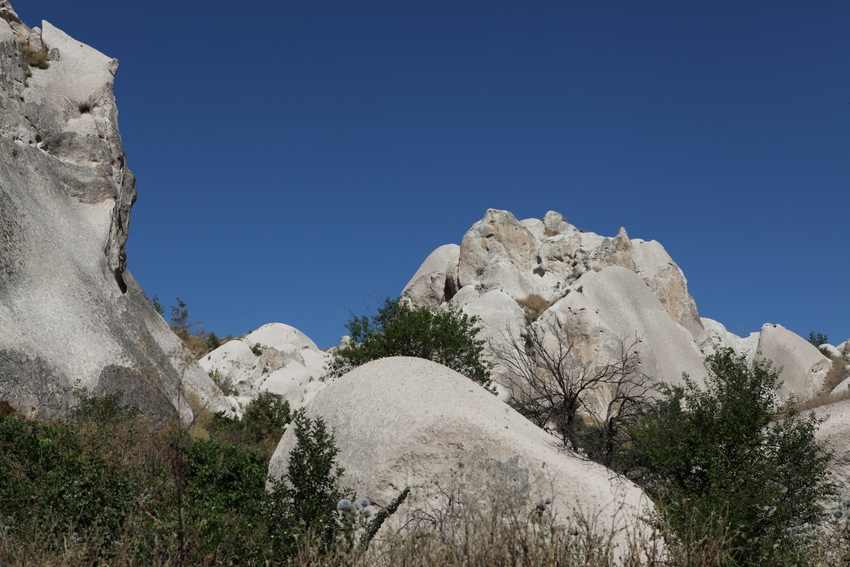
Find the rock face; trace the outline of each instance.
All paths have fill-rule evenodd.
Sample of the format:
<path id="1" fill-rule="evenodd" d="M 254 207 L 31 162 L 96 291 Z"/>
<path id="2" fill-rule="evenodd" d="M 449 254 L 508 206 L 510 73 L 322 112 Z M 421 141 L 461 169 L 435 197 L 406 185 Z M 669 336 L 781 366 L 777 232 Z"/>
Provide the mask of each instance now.
<path id="1" fill-rule="evenodd" d="M 725 326 L 718 322 L 707 318 L 702 318 L 703 327 L 705 331 L 700 347 L 704 354 L 711 354 L 722 348 L 731 348 L 736 354 L 745 356 L 750 362 L 754 359 L 758 346 L 760 336 L 758 332 L 751 333 L 748 337 L 740 337 L 727 330 Z"/>
<path id="2" fill-rule="evenodd" d="M 765 324 L 760 332 L 757 356 L 770 361 L 779 372 L 782 383 L 780 392 L 806 399 L 814 397 L 825 386 L 825 379 L 831 367 L 831 361 L 806 340 L 779 325 L 773 324 Z"/>
<path id="3" fill-rule="evenodd" d="M 830 468 L 833 475 L 833 479 L 839 486 L 838 496 L 844 501 L 840 503 L 846 516 L 850 502 L 847 495 L 850 488 L 850 400 L 844 400 L 816 408 L 815 415 L 823 421 L 817 431 L 817 438 L 834 451 L 834 458 Z"/>
<path id="4" fill-rule="evenodd" d="M 127 165 L 117 127 L 117 110 L 112 90 L 118 62 L 75 40 L 46 21 L 40 28 L 27 28 L 5 0 L 0 3 L 0 245 L 0 397 L 27 411 L 43 412 L 60 411 L 72 401 L 72 390 L 79 387 L 92 392 L 121 392 L 129 403 L 160 414 L 176 404 L 177 383 L 182 379 L 205 403 L 218 399 L 221 394 L 199 367 L 185 360 L 182 345 L 144 297 L 140 288 L 126 269 L 126 247 L 131 207 L 136 197 L 135 180 Z"/>
<path id="5" fill-rule="evenodd" d="M 647 502 L 639 488 L 628 482 L 614 479 L 607 469 L 554 446 L 553 438 L 467 378 L 439 364 L 420 359 L 399 357 L 370 362 L 333 381 L 307 408 L 308 416 L 322 417 L 335 433 L 339 464 L 345 468 L 344 484 L 384 506 L 405 487 L 412 488 L 412 496 L 393 519 L 403 523 L 415 508 L 425 504 L 435 483 L 447 490 L 460 470 L 468 486 L 483 493 L 501 480 L 516 492 L 512 497 L 530 498 L 532 504 L 551 497 L 559 517 L 569 517 L 572 511 L 599 512 L 602 525 L 632 524 Z M 270 476 L 277 479 L 287 473 L 289 453 L 296 443 L 292 427 L 282 439 L 270 463 Z"/>
<path id="6" fill-rule="evenodd" d="M 694 301 L 689 295 L 685 276 L 658 242 L 630 238 L 623 228 L 614 238 L 581 231 L 567 222 L 560 213 L 548 211 L 543 219 L 517 220 L 511 212 L 491 209 L 465 233 L 460 246 L 446 245 L 434 250 L 401 293 L 415 304 L 432 307 L 449 304 L 459 307 L 481 319 L 484 338 L 498 345 L 520 334 L 527 326 L 556 318 L 568 326 L 580 342 L 585 358 L 600 361 L 613 353 L 620 341 L 640 337 L 643 341 L 642 356 L 645 371 L 667 381 L 678 381 L 684 371 L 696 378 L 703 373 L 702 359 L 696 341 L 706 334 Z M 500 381 L 497 369 L 494 379 Z"/>
<path id="7" fill-rule="evenodd" d="M 578 339 L 583 358 L 588 361 L 614 360 L 622 343 L 637 337 L 641 341 L 638 347 L 644 372 L 660 381 L 671 383 L 680 382 L 683 373 L 700 380 L 704 374 L 703 358 L 688 330 L 672 319 L 664 306 L 637 274 L 619 266 L 610 266 L 597 271 L 588 271 L 567 289 L 564 297 L 544 312 L 536 324 L 548 325 L 554 317 Z"/>
<path id="8" fill-rule="evenodd" d="M 243 404 L 265 391 L 280 395 L 294 408 L 299 408 L 309 403 L 325 385 L 323 379 L 331 356 L 318 348 L 313 341 L 296 328 L 280 323 L 272 323 L 263 326 L 243 338 L 229 341 L 200 360 L 201 367 L 216 381 L 229 385 L 226 389 L 234 392 Z"/>
<path id="9" fill-rule="evenodd" d="M 754 361 L 757 352 L 783 369 L 783 395 L 808 398 L 831 386 L 825 378 L 828 362 L 796 334 L 770 326 L 765 335 L 755 332 L 744 338 L 736 336 L 715 320 L 701 318 L 683 273 L 659 242 L 630 238 L 623 228 L 613 238 L 579 230 L 557 212 L 548 211 L 543 219 L 518 220 L 508 211 L 491 209 L 465 233 L 460 246 L 446 245 L 434 250 L 401 293 L 416 305 L 433 307 L 455 305 L 481 318 L 484 338 L 498 344 L 511 335 L 517 336 L 529 325 L 544 325 L 555 318 L 570 330 L 585 358 L 603 364 L 612 355 L 621 339 L 641 338 L 640 349 L 644 372 L 663 382 L 677 382 L 685 372 L 698 381 L 705 374 L 704 357 L 726 346 Z M 501 381 L 497 370 L 493 380 Z"/>

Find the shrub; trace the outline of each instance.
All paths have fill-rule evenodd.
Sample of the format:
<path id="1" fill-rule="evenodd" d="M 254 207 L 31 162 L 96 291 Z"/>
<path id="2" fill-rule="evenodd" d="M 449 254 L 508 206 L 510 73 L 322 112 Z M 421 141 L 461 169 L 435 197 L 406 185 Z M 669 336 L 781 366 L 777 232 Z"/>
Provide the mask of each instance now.
<path id="1" fill-rule="evenodd" d="M 808 340 L 814 347 L 819 347 L 824 344 L 828 344 L 829 340 L 827 335 L 819 332 L 813 331 L 809 333 Z"/>
<path id="2" fill-rule="evenodd" d="M 819 422 L 813 416 L 803 417 L 792 407 L 780 409 L 777 399 L 778 375 L 767 363 L 758 361 L 751 367 L 730 349 L 722 349 L 707 359 L 708 378 L 704 389 L 687 379 L 684 387 L 668 388 L 631 430 L 632 447 L 629 471 L 632 477 L 656 498 L 663 517 L 678 534 L 700 534 L 720 523 L 727 529 L 736 564 L 748 565 L 776 564 L 814 536 L 814 528 L 824 516 L 823 499 L 834 492 L 827 469 L 831 454 L 814 439 Z"/>
<path id="3" fill-rule="evenodd" d="M 346 325 L 352 341 L 336 351 L 332 372 L 338 374 L 376 359 L 394 356 L 407 356 L 428 359 L 444 365 L 485 386 L 490 386 L 490 367 L 484 357 L 484 341 L 478 338 L 480 331 L 479 320 L 455 308 L 437 309 L 411 306 L 398 300 L 388 299 L 373 317 L 361 316 L 352 318 Z"/>
<path id="4" fill-rule="evenodd" d="M 277 395 L 270 392 L 263 392 L 248 404 L 241 418 L 232 418 L 220 413 L 214 417 L 210 426 L 210 433 L 215 437 L 221 440 L 243 445 L 251 445 L 263 450 L 270 456 L 294 416 L 288 402 Z"/>
<path id="5" fill-rule="evenodd" d="M 313 420 L 300 414 L 294 418 L 295 433 L 297 441 L 289 456 L 287 476 L 273 481 L 265 513 L 272 525 L 286 526 L 287 530 L 271 533 L 272 545 L 278 555 L 288 556 L 296 552 L 300 541 L 317 541 L 323 549 L 329 550 L 340 536 L 342 525 L 336 513 L 337 505 L 344 494 L 338 482 L 344 471 L 336 463 L 337 450 L 332 433 L 328 431 L 324 422 L 320 417 Z"/>
<path id="6" fill-rule="evenodd" d="M 209 373 L 209 376 L 213 382 L 217 385 L 223 394 L 227 396 L 234 396 L 240 394 L 230 377 L 222 375 L 222 373 L 217 369 L 215 369 Z"/>

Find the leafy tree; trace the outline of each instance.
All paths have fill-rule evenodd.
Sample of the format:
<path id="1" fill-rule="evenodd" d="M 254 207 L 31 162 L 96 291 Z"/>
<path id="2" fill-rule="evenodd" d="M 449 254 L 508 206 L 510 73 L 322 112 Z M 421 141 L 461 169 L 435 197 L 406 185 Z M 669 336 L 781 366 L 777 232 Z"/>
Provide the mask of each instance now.
<path id="1" fill-rule="evenodd" d="M 808 341 L 817 348 L 821 345 L 826 344 L 830 341 L 829 340 L 827 335 L 819 332 L 813 331 L 809 333 Z"/>
<path id="2" fill-rule="evenodd" d="M 707 385 L 702 389 L 689 379 L 683 387 L 666 388 L 661 398 L 653 403 L 630 432 L 632 441 L 630 475 L 657 499 L 662 516 L 683 537 L 705 534 L 722 520 L 730 537 L 736 564 L 755 565 L 777 564 L 809 537 L 824 514 L 823 499 L 834 492 L 827 468 L 832 455 L 814 439 L 819 423 L 813 415 L 803 416 L 792 407 L 781 408 L 777 400 L 778 374 L 767 363 L 758 361 L 752 366 L 730 349 L 722 349 L 707 359 Z"/>
<path id="3" fill-rule="evenodd" d="M 394 356 L 408 356 L 428 359 L 444 365 L 485 386 L 490 385 L 490 367 L 483 357 L 485 342 L 478 337 L 480 330 L 478 318 L 469 315 L 456 308 L 438 309 L 411 306 L 398 300 L 387 299 L 375 316 L 355 316 L 346 324 L 351 341 L 336 351 L 333 371 L 338 374 L 376 359 Z"/>

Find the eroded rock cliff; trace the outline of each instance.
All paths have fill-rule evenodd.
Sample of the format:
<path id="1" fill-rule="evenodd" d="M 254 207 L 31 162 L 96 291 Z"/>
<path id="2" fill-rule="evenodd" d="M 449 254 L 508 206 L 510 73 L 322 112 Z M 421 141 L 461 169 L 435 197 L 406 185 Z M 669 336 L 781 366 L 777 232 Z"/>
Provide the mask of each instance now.
<path id="1" fill-rule="evenodd" d="M 127 402 L 155 413 L 167 413 L 177 405 L 177 384 L 184 383 L 193 395 L 211 404 L 221 396 L 206 374 L 186 356 L 181 343 L 151 306 L 127 269 L 126 245 L 129 232 L 131 209 L 136 198 L 135 178 L 128 168 L 118 128 L 118 113 L 113 92 L 117 61 L 74 39 L 48 22 L 32 29 L 23 23 L 7 0 L 0 0 L 0 398 L 29 413 L 62 412 L 74 403 L 75 390 L 121 394 Z"/>

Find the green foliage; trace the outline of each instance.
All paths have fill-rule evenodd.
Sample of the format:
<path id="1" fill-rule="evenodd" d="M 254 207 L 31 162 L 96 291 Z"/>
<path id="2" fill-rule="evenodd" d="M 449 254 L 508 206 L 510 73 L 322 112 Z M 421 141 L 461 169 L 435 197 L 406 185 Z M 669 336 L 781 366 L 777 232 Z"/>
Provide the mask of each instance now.
<path id="1" fill-rule="evenodd" d="M 82 564 L 111 564 L 116 553 L 134 564 L 163 564 L 163 557 L 175 557 L 174 564 L 243 565 L 285 565 L 309 537 L 320 536 L 329 550 L 340 535 L 336 506 L 342 492 L 338 484 L 341 471 L 335 461 L 337 452 L 332 435 L 321 420 L 311 420 L 299 415 L 296 422 L 297 443 L 290 461 L 290 475 L 275 483 L 273 491 L 266 491 L 267 460 L 292 417 L 288 403 L 269 393 L 250 404 L 241 420 L 220 419 L 224 429 L 213 430 L 210 438 L 199 439 L 122 407 L 116 398 L 84 398 L 69 420 L 47 423 L 30 422 L 15 415 L 0 417 L 0 562 L 4 562 L 3 550 L 23 548 L 36 541 L 40 551 L 60 554 L 70 545 L 86 544 Z"/>
<path id="2" fill-rule="evenodd" d="M 777 564 L 812 536 L 814 527 L 824 516 L 823 499 L 834 492 L 827 469 L 831 455 L 814 439 L 819 422 L 812 416 L 805 417 L 789 407 L 781 415 L 776 395 L 778 375 L 767 363 L 757 361 L 752 367 L 730 349 L 723 349 L 709 358 L 707 364 L 709 375 L 704 389 L 687 380 L 685 386 L 666 389 L 661 399 L 652 404 L 631 432 L 632 444 L 628 468 L 633 478 L 656 498 L 663 517 L 678 534 L 706 534 L 720 523 L 728 530 L 736 563 L 743 565 Z"/>
<path id="3" fill-rule="evenodd" d="M 268 452 L 270 456 L 294 416 L 288 402 L 277 395 L 270 392 L 264 392 L 248 404 L 241 418 L 235 418 L 220 414 L 215 415 L 210 426 L 210 432 L 215 437 L 232 443 L 256 446 Z"/>
<path id="4" fill-rule="evenodd" d="M 288 533 L 278 534 L 276 545 L 285 550 L 293 550 L 297 544 L 298 539 L 307 536 L 315 537 L 325 545 L 330 546 L 340 534 L 342 526 L 336 512 L 337 504 L 344 495 L 338 482 L 344 470 L 335 463 L 338 451 L 335 445 L 334 437 L 320 417 L 313 420 L 299 413 L 294 421 L 297 444 L 290 453 L 287 476 L 274 483 L 269 514 L 274 523 L 289 526 Z"/>
<path id="5" fill-rule="evenodd" d="M 119 535 L 123 522 L 133 507 L 136 485 L 130 477 L 120 474 L 119 467 L 104 460 L 101 456 L 87 451 L 74 431 L 66 427 L 26 421 L 14 416 L 0 417 L 0 527 L 14 531 L 36 530 L 43 535 L 43 544 L 52 548 L 59 546 L 66 535 L 71 534 L 78 536 L 84 534 L 106 546 Z"/>
<path id="6" fill-rule="evenodd" d="M 397 300 L 388 299 L 373 317 L 355 316 L 346 325 L 352 341 L 335 352 L 334 370 L 339 373 L 377 359 L 394 356 L 408 356 L 428 359 L 444 365 L 485 386 L 490 386 L 490 367 L 483 357 L 485 342 L 478 338 L 480 330 L 478 319 L 455 308 L 437 309 L 410 306 Z"/>
<path id="7" fill-rule="evenodd" d="M 816 347 L 818 347 L 823 344 L 828 344 L 829 340 L 827 335 L 819 332 L 813 331 L 809 333 L 808 340 L 810 343 Z"/>
<path id="8" fill-rule="evenodd" d="M 207 336 L 206 341 L 206 346 L 209 351 L 215 350 L 221 346 L 221 342 L 218 336 L 214 332 L 210 332 Z"/>

